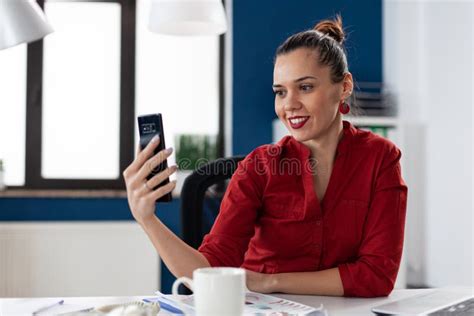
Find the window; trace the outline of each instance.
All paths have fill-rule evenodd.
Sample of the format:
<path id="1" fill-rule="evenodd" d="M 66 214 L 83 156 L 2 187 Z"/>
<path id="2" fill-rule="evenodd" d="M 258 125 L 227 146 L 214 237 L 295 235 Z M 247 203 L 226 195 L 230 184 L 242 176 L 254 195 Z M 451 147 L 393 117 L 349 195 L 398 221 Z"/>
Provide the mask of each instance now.
<path id="1" fill-rule="evenodd" d="M 45 38 L 43 42 L 43 75 L 41 176 L 45 179 L 119 179 L 119 155 L 120 87 L 120 31 L 121 9 L 119 3 L 89 2 L 46 2 L 45 4 L 45 11 L 51 24 L 55 26 L 55 32 Z"/>
<path id="2" fill-rule="evenodd" d="M 217 136 L 219 156 L 223 154 L 224 107 L 223 58 L 224 36 L 206 37 L 168 37 L 151 33 L 146 29 L 149 0 L 37 0 L 56 31 L 43 40 L 9 49 L 0 52 L 0 85 L 6 88 L 0 97 L 0 159 L 4 159 L 7 185 L 11 187 L 51 189 L 124 189 L 122 172 L 134 158 L 138 135 L 136 115 L 162 112 L 164 119 L 167 146 L 174 146 L 176 134 L 204 134 Z"/>
<path id="3" fill-rule="evenodd" d="M 0 100 L 0 159 L 3 160 L 6 172 L 5 175 L 5 180 L 7 184 L 17 186 L 23 186 L 25 183 L 25 143 L 26 121 L 26 99 L 25 95 L 26 87 L 26 60 L 27 46 L 24 44 L 15 47 L 0 51 L 0 85 L 1 89 Z"/>
<path id="4" fill-rule="evenodd" d="M 137 5 L 136 89 L 136 115 L 156 113 L 162 113 L 165 127 L 165 139 L 167 147 L 177 147 L 176 141 L 178 136 L 183 134 L 200 136 L 205 135 L 216 138 L 219 133 L 219 119 L 218 121 L 220 97 L 219 85 L 220 77 L 219 54 L 220 36 L 204 36 L 192 37 L 170 36 L 151 33 L 147 28 L 147 24 L 150 0 L 138 0 Z M 175 163 L 174 155 L 169 160 L 170 165 Z M 136 132 L 135 144 L 138 144 L 138 132 Z"/>
<path id="5" fill-rule="evenodd" d="M 128 135 L 132 134 L 134 110 L 133 106 L 135 13 L 134 1 L 124 0 L 45 1 L 41 0 L 40 5 L 45 7 L 46 15 L 51 14 L 53 26 L 57 31 L 49 38 L 28 45 L 26 161 L 25 186 L 29 188 L 68 189 L 119 189 L 124 187 L 119 170 L 123 170 L 133 158 L 133 142 Z M 102 140 L 109 138 L 109 145 L 97 144 L 97 140 Z M 120 36 L 119 52 L 110 53 L 114 47 L 118 49 L 117 36 Z M 117 91 L 117 73 L 119 73 L 120 90 Z M 117 117 L 119 117 L 118 130 L 121 135 L 117 135 Z M 120 58 L 120 70 L 115 64 Z M 97 166 L 101 167 L 109 165 L 99 172 Z M 119 153 L 117 157 L 117 139 L 118 138 Z M 112 54 L 104 59 L 105 52 Z M 104 155 L 104 148 L 110 152 Z M 93 68 L 102 62 L 101 67 Z M 92 33 L 90 25 L 95 27 Z M 93 152 L 100 147 L 100 152 Z M 99 18 L 98 13 L 105 16 Z M 104 44 L 112 46 L 104 48 Z M 120 103 L 118 108 L 117 97 Z"/>

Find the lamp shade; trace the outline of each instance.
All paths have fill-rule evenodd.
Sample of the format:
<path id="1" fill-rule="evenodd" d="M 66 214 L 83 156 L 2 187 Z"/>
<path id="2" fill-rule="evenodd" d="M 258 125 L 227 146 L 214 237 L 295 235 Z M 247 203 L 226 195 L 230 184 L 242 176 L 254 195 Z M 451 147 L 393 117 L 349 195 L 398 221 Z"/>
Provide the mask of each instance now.
<path id="1" fill-rule="evenodd" d="M 156 33 L 171 35 L 217 35 L 226 32 L 227 28 L 226 17 L 223 5 L 221 0 L 152 0 L 149 21 L 149 30 Z"/>
<path id="2" fill-rule="evenodd" d="M 39 39 L 54 31 L 48 23 L 43 12 L 35 0 L 0 0 L 0 49 L 3 49 L 27 42 L 31 42 Z"/>

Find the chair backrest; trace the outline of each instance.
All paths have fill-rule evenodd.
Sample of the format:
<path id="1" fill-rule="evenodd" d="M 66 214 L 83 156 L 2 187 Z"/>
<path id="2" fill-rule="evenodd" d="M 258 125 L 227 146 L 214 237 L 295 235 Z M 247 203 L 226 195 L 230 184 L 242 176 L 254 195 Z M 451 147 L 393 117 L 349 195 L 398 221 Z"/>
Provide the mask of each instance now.
<path id="1" fill-rule="evenodd" d="M 244 159 L 246 156 L 235 156 L 227 158 L 221 158 L 201 166 L 185 179 L 181 193 L 181 217 L 183 240 L 189 245 L 197 249 L 200 245 L 204 236 L 208 231 L 210 226 L 206 226 L 204 219 L 204 203 L 207 198 L 219 200 L 215 208 L 217 214 L 223 194 L 225 191 L 225 182 L 230 178 L 237 168 L 238 162 Z M 208 189 L 212 186 L 216 186 L 211 194 Z"/>

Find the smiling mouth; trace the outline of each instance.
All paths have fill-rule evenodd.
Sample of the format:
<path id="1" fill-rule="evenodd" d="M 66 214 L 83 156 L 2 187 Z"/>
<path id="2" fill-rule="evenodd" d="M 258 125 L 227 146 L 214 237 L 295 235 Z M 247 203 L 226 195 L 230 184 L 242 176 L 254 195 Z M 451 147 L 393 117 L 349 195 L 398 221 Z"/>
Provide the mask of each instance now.
<path id="1" fill-rule="evenodd" d="M 294 129 L 297 129 L 302 128 L 309 119 L 311 117 L 307 116 L 297 116 L 288 118 L 289 125 Z"/>

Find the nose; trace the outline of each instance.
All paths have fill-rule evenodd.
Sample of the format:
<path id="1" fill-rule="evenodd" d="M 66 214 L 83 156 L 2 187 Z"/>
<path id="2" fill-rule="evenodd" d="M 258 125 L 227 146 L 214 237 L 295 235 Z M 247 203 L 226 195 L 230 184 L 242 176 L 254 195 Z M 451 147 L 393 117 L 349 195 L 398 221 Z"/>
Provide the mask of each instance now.
<path id="1" fill-rule="evenodd" d="M 287 111 L 291 111 L 300 109 L 302 107 L 302 103 L 299 101 L 298 96 L 294 93 L 288 92 L 287 97 L 284 101 L 284 110 Z"/>

